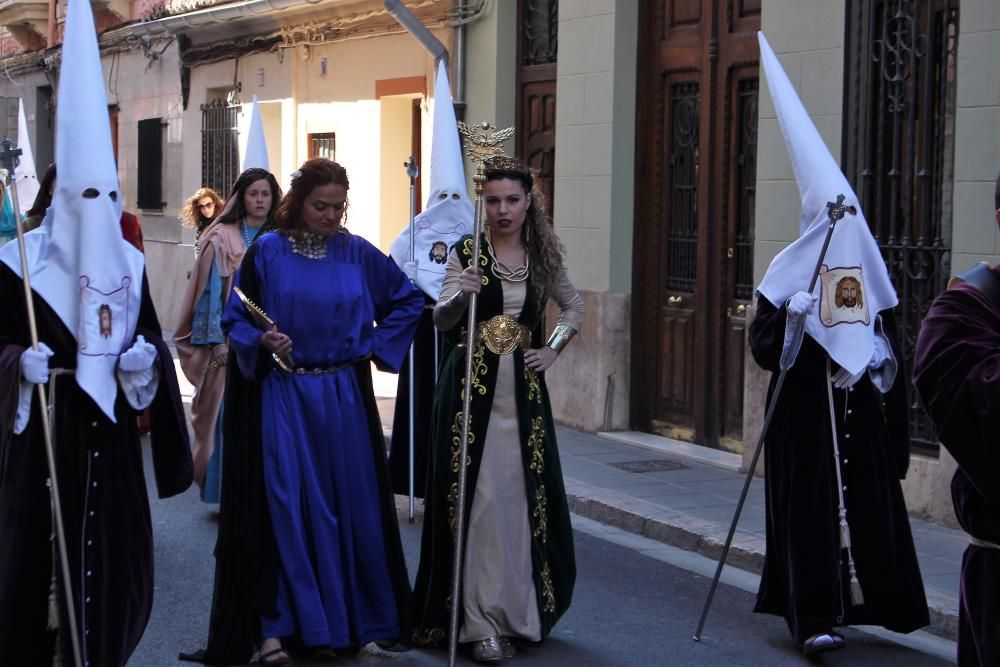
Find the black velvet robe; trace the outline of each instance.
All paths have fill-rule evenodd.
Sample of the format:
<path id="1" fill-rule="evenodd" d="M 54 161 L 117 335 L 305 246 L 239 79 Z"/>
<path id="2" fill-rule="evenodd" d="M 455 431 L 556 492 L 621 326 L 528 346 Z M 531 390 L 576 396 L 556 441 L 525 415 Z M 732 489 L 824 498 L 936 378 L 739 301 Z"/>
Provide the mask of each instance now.
<path id="1" fill-rule="evenodd" d="M 941 442 L 960 464 L 951 485 L 955 513 L 962 528 L 973 537 L 1000 545 L 1000 340 L 1000 308 L 993 304 L 977 289 L 968 285 L 960 285 L 939 295 L 922 323 L 914 363 L 914 382 L 925 407 L 936 425 Z M 1000 549 L 970 545 L 963 556 L 960 596 L 958 659 L 961 666 L 1000 665 Z"/>
<path id="2" fill-rule="evenodd" d="M 882 313 L 900 368 L 892 389 L 883 397 L 866 375 L 850 390 L 833 389 L 846 506 L 856 566 L 865 601 L 862 606 L 851 606 L 846 556 L 839 549 L 836 477 L 826 382 L 826 352 L 807 334 L 794 366 L 789 370 L 765 443 L 767 552 L 755 611 L 783 616 L 797 643 L 836 626 L 858 624 L 880 625 L 898 632 L 909 632 L 929 623 L 928 610 L 899 479 L 905 477 L 910 457 L 905 374 L 891 328 L 891 314 Z M 749 334 L 752 353 L 759 366 L 773 372 L 767 403 L 777 380 L 787 313 L 761 298 Z M 833 373 L 840 368 L 832 362 Z"/>
<path id="3" fill-rule="evenodd" d="M 272 369 L 269 355 L 259 355 L 254 381 L 247 381 L 240 372 L 235 353 L 230 350 L 223 414 L 223 481 L 220 500 L 219 532 L 215 549 L 216 565 L 208 641 L 205 649 L 182 655 L 184 659 L 211 664 L 228 665 L 248 662 L 261 639 L 260 614 L 275 616 L 279 561 L 267 500 L 263 475 L 260 404 L 262 397 L 261 382 Z M 365 403 L 375 472 L 381 500 L 382 526 L 391 579 L 399 615 L 400 637 L 408 638 L 410 631 L 411 592 L 390 483 L 381 422 L 375 401 L 369 361 L 363 361 L 353 367 Z M 257 273 L 253 268 L 258 245 L 252 243 L 241 264 L 240 288 L 250 300 L 267 310 L 267 305 L 261 298 Z M 298 645 L 295 637 L 282 644 L 293 651 Z"/>
<path id="4" fill-rule="evenodd" d="M 414 470 L 414 495 L 418 498 L 424 498 L 428 473 L 431 421 L 435 381 L 435 358 L 443 360 L 443 349 L 435 356 L 435 340 L 444 341 L 442 336 L 435 337 L 432 308 L 435 303 L 425 296 L 427 306 L 421 315 L 414 340 Z M 394 494 L 409 495 L 409 354 L 404 361 L 399 373 L 389 457 L 389 467 Z"/>
<path id="5" fill-rule="evenodd" d="M 153 548 L 149 506 L 135 412 L 119 391 L 115 407 L 117 423 L 112 423 L 70 375 L 63 375 L 56 382 L 54 444 L 69 562 L 82 647 L 88 664 L 109 667 L 124 665 L 142 636 L 151 611 L 153 592 Z M 55 642 L 47 629 L 49 588 L 53 565 L 52 523 L 45 448 L 37 395 L 33 397 L 31 418 L 24 432 L 15 436 L 12 430 L 17 401 L 20 353 L 31 344 L 21 278 L 0 263 L 0 477 L 0 533 L 6 546 L 0 549 L 0 661 L 5 665 L 50 665 Z M 150 410 L 152 452 L 158 493 L 162 499 L 185 491 L 193 479 L 187 427 L 170 352 L 163 342 L 157 318 L 144 277 L 137 331 L 158 350 L 160 384 Z M 35 294 L 34 302 L 39 338 L 54 351 L 49 368 L 75 368 L 77 342 L 48 304 Z M 63 613 L 60 635 L 64 664 L 72 663 L 67 621 Z"/>

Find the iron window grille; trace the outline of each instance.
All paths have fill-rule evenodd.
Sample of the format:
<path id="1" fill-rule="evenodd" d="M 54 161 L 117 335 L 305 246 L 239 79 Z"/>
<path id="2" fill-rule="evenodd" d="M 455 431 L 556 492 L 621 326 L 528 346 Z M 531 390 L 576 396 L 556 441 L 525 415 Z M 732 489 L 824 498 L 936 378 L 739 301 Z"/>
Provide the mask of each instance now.
<path id="1" fill-rule="evenodd" d="M 162 200 L 163 148 L 163 128 L 166 124 L 162 122 L 162 118 L 143 119 L 138 122 L 138 155 L 137 182 L 138 180 L 137 204 L 140 209 L 149 210 L 162 210 L 165 204 Z"/>
<path id="2" fill-rule="evenodd" d="M 222 194 L 228 193 L 239 175 L 238 158 L 238 120 L 239 106 L 231 106 L 226 100 L 219 98 L 201 106 L 202 116 L 202 185 L 213 189 Z"/>
<path id="3" fill-rule="evenodd" d="M 850 0 L 848 11 L 844 149 L 844 171 L 853 182 L 872 231 L 878 241 L 900 300 L 895 312 L 905 364 L 911 363 L 920 324 L 936 295 L 945 288 L 950 272 L 951 225 L 954 170 L 954 135 L 958 21 L 958 0 Z M 932 425 L 917 402 L 911 386 L 910 426 L 912 447 L 937 452 L 938 444 Z"/>

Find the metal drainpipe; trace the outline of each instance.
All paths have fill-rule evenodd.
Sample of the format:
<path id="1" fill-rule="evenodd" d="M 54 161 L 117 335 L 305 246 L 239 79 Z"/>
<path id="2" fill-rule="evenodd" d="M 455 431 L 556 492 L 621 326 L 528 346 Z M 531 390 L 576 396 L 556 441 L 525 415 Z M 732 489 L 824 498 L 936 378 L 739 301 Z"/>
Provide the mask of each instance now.
<path id="1" fill-rule="evenodd" d="M 56 0 L 48 0 L 47 23 L 47 48 L 51 48 L 55 46 L 56 22 Z"/>
<path id="2" fill-rule="evenodd" d="M 453 103 L 457 121 L 464 121 L 466 108 L 465 93 L 466 44 L 466 24 L 462 23 L 455 27 L 454 36 L 454 86 Z"/>
<path id="3" fill-rule="evenodd" d="M 435 65 L 443 58 L 447 66 L 448 60 L 448 51 L 444 46 L 412 13 L 409 9 L 402 4 L 401 0 L 384 0 L 384 5 L 386 9 L 395 19 L 403 27 L 434 57 Z"/>

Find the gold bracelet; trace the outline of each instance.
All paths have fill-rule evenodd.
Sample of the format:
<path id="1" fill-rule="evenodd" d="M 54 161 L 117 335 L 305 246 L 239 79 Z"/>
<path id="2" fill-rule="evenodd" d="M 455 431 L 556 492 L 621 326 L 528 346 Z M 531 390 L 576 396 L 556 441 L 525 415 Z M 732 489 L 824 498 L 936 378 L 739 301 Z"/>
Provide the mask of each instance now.
<path id="1" fill-rule="evenodd" d="M 558 324 L 548 339 L 546 345 L 558 353 L 564 348 L 577 333 L 576 329 L 566 324 Z"/>

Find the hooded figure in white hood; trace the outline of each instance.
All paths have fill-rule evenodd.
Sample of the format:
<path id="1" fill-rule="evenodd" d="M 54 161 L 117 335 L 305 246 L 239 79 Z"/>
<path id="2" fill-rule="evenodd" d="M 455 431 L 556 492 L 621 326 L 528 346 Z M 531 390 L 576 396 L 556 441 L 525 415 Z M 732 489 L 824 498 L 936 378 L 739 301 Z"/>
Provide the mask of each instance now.
<path id="1" fill-rule="evenodd" d="M 930 622 L 899 479 L 906 475 L 909 459 L 909 421 L 906 379 L 894 331 L 892 309 L 898 302 L 877 243 L 870 233 L 858 199 L 816 129 L 773 51 L 760 33 L 761 61 L 798 183 L 802 202 L 798 239 L 774 258 L 758 290 L 758 310 L 749 332 L 752 353 L 759 366 L 773 372 L 768 398 L 770 404 L 780 370 L 788 370 L 766 439 L 767 554 L 755 611 L 784 616 L 797 643 L 809 654 L 843 647 L 844 638 L 833 631 L 838 625 L 877 624 L 898 632 L 910 632 Z M 839 202 L 847 211 L 836 224 L 812 294 L 807 293 L 829 229 L 831 211 Z"/>
<path id="2" fill-rule="evenodd" d="M 17 146 L 22 152 L 19 163 L 15 169 L 14 180 L 17 191 L 21 218 L 26 215 L 39 191 L 40 187 L 37 177 L 33 153 L 28 136 L 28 130 L 23 102 L 19 97 L 18 122 L 18 141 Z"/>
<path id="3" fill-rule="evenodd" d="M 424 495 L 429 434 L 436 362 L 440 358 L 439 337 L 432 321 L 431 309 L 439 296 L 451 247 L 463 236 L 472 232 L 474 209 L 468 196 L 455 114 L 452 102 L 446 64 L 442 59 L 438 64 L 435 86 L 430 184 L 430 191 L 425 209 L 416 216 L 412 228 L 408 224 L 393 243 L 389 252 L 393 259 L 425 294 L 427 306 L 420 321 L 414 342 L 414 386 L 416 390 L 414 400 L 414 494 L 421 499 Z M 389 462 L 393 488 L 397 494 L 409 494 L 409 363 L 404 363 L 398 383 Z M 411 258 L 411 230 L 414 250 Z"/>
<path id="4" fill-rule="evenodd" d="M 121 238 L 121 201 L 92 11 L 86 0 L 69 0 L 58 90 L 56 152 L 59 174 L 53 199 L 41 227 L 25 236 L 26 268 L 21 265 L 17 242 L 0 248 L 0 425 L 0 469 L 7 471 L 0 479 L 0 533 L 18 548 L 0 550 L 0 653 L 5 664 L 49 664 L 54 649 L 51 634 L 46 632 L 49 582 L 51 572 L 50 514 L 42 423 L 35 384 L 50 383 L 52 427 L 73 590 L 80 596 L 73 601 L 85 661 L 95 665 L 123 665 L 137 644 L 148 619 L 152 595 L 152 551 L 150 519 L 136 419 L 139 411 L 150 408 L 158 489 L 162 498 L 183 491 L 191 482 L 191 466 L 186 427 L 169 350 L 165 347 L 145 281 L 143 254 Z M 40 349 L 33 350 L 21 276 L 25 268 L 31 283 Z M 67 624 L 59 632 L 64 657 L 70 655 Z"/>
<path id="5" fill-rule="evenodd" d="M 260 111 L 258 98 L 255 94 L 252 98 L 250 123 L 247 135 L 247 142 L 245 147 L 242 167 L 243 171 L 252 168 L 259 168 L 269 172 L 269 162 L 266 143 Z"/>

